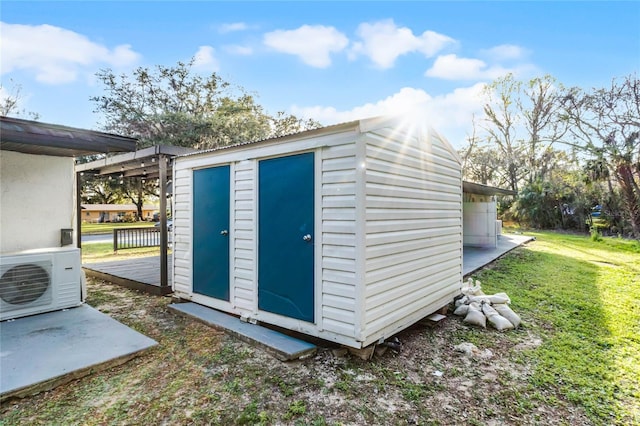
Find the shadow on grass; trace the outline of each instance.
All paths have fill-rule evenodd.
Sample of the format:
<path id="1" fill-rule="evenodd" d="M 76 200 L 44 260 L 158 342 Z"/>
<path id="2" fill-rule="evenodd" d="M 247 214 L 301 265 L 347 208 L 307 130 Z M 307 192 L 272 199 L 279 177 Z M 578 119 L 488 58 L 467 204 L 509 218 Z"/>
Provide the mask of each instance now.
<path id="1" fill-rule="evenodd" d="M 639 403 L 634 395 L 634 367 L 628 370 L 620 366 L 619 357 L 629 350 L 629 338 L 633 333 L 633 316 L 612 307 L 611 295 L 610 266 L 602 266 L 588 260 L 593 255 L 584 256 L 584 248 L 573 249 L 552 241 L 536 243 L 533 247 L 518 249 L 490 268 L 475 275 L 483 284 L 486 294 L 503 291 L 511 296 L 513 309 L 521 314 L 527 326 L 543 338 L 542 345 L 525 353 L 523 361 L 532 364 L 535 369 L 529 381 L 533 388 L 553 393 L 553 397 L 567 400 L 583 407 L 591 419 L 598 424 L 629 424 L 637 416 L 629 406 Z M 622 327 L 612 329 L 612 322 Z M 622 325 L 629 321 L 629 328 Z"/>

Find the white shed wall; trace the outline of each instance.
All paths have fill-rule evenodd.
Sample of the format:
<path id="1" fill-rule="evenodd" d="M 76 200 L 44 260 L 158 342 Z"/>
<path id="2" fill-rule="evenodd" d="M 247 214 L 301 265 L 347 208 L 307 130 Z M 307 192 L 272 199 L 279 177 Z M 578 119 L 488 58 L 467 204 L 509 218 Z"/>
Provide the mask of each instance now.
<path id="1" fill-rule="evenodd" d="M 231 199 L 234 221 L 231 234 L 233 242 L 231 257 L 230 277 L 232 284 L 231 294 L 234 307 L 248 317 L 256 311 L 257 303 L 256 272 L 257 268 L 256 243 L 256 193 L 256 161 L 245 160 L 236 164 L 232 177 L 234 189 Z"/>
<path id="2" fill-rule="evenodd" d="M 355 259 L 356 255 L 355 220 L 355 143 L 356 132 L 353 130 L 273 145 L 252 146 L 178 158 L 174 166 L 174 255 L 173 288 L 178 296 L 249 318 L 254 318 L 321 337 L 326 339 L 354 345 L 356 300 Z M 314 325 L 264 312 L 258 312 L 257 289 L 257 187 L 258 163 L 260 159 L 311 151 L 316 155 L 318 190 L 316 216 L 320 238 L 316 238 L 316 287 L 317 319 Z M 192 177 L 194 169 L 224 165 L 231 164 L 231 200 L 230 259 L 231 303 L 192 293 L 192 196 Z"/>
<path id="3" fill-rule="evenodd" d="M 357 287 L 356 264 L 357 253 L 356 248 L 356 144 L 352 142 L 347 144 L 322 149 L 321 194 L 322 200 L 321 213 L 322 245 L 317 248 L 322 250 L 321 302 L 322 325 L 325 330 L 353 339 L 359 326 L 356 291 Z"/>
<path id="4" fill-rule="evenodd" d="M 462 177 L 458 156 L 435 135 L 423 140 L 418 134 L 403 134 L 393 129 L 381 129 L 366 135 L 366 252 L 365 329 L 362 337 L 365 345 L 390 336 L 449 303 L 460 290 L 462 279 Z"/>
<path id="5" fill-rule="evenodd" d="M 2 253 L 39 248 L 60 247 L 61 228 L 74 228 L 75 192 L 74 159 L 67 157 L 42 156 L 2 150 L 0 154 L 0 249 Z"/>
<path id="6" fill-rule="evenodd" d="M 174 166 L 173 189 L 173 234 L 174 241 L 173 254 L 173 288 L 175 292 L 185 296 L 191 294 L 192 290 L 192 270 L 193 260 L 191 247 L 192 235 L 192 191 L 193 187 L 192 174 L 192 170 L 181 168 Z"/>

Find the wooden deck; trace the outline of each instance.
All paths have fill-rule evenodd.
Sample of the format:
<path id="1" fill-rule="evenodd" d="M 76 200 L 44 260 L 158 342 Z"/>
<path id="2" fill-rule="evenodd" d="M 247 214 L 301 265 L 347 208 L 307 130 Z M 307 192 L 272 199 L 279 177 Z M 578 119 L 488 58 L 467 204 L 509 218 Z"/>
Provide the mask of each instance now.
<path id="1" fill-rule="evenodd" d="M 87 263 L 82 265 L 87 275 L 105 280 L 115 284 L 157 295 L 165 295 L 172 292 L 171 284 L 172 280 L 171 273 L 168 277 L 169 281 L 169 285 L 165 287 L 161 287 L 160 270 L 160 256 L 134 258 L 125 260 L 94 263 Z M 168 270 L 171 271 L 172 258 L 169 255 L 168 262 Z"/>

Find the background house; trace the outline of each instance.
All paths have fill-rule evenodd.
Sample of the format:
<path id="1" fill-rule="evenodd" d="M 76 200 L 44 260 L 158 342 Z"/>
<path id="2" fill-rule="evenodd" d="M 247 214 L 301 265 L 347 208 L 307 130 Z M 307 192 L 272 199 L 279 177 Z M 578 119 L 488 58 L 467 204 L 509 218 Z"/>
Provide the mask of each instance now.
<path id="1" fill-rule="evenodd" d="M 81 218 L 82 222 L 94 223 L 113 222 L 120 222 L 124 221 L 128 218 L 135 217 L 137 213 L 137 207 L 133 204 L 81 204 Z M 154 212 L 158 212 L 160 206 L 152 205 L 143 205 L 142 210 L 142 220 L 153 221 Z"/>

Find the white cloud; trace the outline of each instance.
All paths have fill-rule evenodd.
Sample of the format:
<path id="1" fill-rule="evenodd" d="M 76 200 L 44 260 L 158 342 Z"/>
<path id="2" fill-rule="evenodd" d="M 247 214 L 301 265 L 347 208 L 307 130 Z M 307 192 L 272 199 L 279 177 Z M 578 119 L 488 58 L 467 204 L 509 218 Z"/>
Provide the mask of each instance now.
<path id="1" fill-rule="evenodd" d="M 425 72 L 425 76 L 439 78 L 449 80 L 492 80 L 511 72 L 515 74 L 519 73 L 520 68 L 505 68 L 499 65 L 490 66 L 485 62 L 479 59 L 467 58 L 461 58 L 454 54 L 450 54 L 438 57 L 431 68 Z"/>
<path id="2" fill-rule="evenodd" d="M 512 60 L 522 59 L 528 56 L 529 52 L 525 49 L 519 46 L 506 44 L 497 46 L 481 51 L 481 54 L 495 61 Z"/>
<path id="3" fill-rule="evenodd" d="M 482 82 L 469 87 L 456 89 L 452 92 L 444 95 L 432 96 L 421 89 L 406 87 L 394 94 L 377 102 L 357 106 L 349 110 L 342 111 L 330 106 L 318 106 L 302 107 L 294 105 L 290 109 L 292 114 L 302 117 L 315 119 L 326 125 L 381 115 L 388 115 L 407 114 L 414 115 L 418 112 L 425 117 L 425 121 L 451 142 L 456 148 L 460 148 L 465 142 L 465 138 L 472 133 L 474 114 L 478 115 L 482 110 L 482 104 L 480 95 L 484 87 Z"/>
<path id="4" fill-rule="evenodd" d="M 323 107 L 319 106 L 309 107 L 302 107 L 292 106 L 292 113 L 295 115 L 301 115 L 305 117 L 313 118 L 324 124 L 333 124 L 373 116 L 389 114 L 400 114 L 411 110 L 417 105 L 427 103 L 432 97 L 422 90 L 407 87 L 392 95 L 375 103 L 367 103 L 346 111 L 339 111 L 333 107 Z"/>
<path id="5" fill-rule="evenodd" d="M 200 46 L 198 50 L 194 56 L 194 62 L 193 66 L 197 69 L 205 71 L 219 71 L 219 64 L 218 60 L 214 57 L 215 51 L 214 47 L 209 46 Z"/>
<path id="6" fill-rule="evenodd" d="M 399 56 L 413 52 L 420 52 L 427 57 L 431 57 L 446 47 L 455 44 L 455 40 L 447 36 L 431 31 L 426 31 L 416 37 L 412 30 L 406 27 L 397 27 L 393 20 L 389 19 L 373 23 L 361 23 L 357 30 L 357 35 L 363 40 L 355 43 L 351 52 L 352 59 L 361 54 L 369 57 L 375 65 L 383 69 L 392 67 Z"/>
<path id="7" fill-rule="evenodd" d="M 248 56 L 252 54 L 253 54 L 253 50 L 251 47 L 238 45 L 226 45 L 223 49 L 232 54 L 242 56 Z"/>
<path id="8" fill-rule="evenodd" d="M 333 27 L 304 25 L 294 30 L 278 30 L 264 34 L 263 42 L 267 46 L 281 52 L 297 56 L 305 63 L 311 66 L 319 68 L 327 68 L 331 63 L 331 59 L 330 54 L 344 50 L 347 46 L 349 41 L 346 36 Z"/>
<path id="9" fill-rule="evenodd" d="M 132 50 L 131 45 L 119 45 L 114 48 L 113 51 L 107 54 L 107 58 L 105 62 L 114 67 L 120 68 L 129 66 L 137 62 L 141 56 L 140 54 Z"/>
<path id="10" fill-rule="evenodd" d="M 244 31 L 248 29 L 249 27 L 246 23 L 242 22 L 236 22 L 234 23 L 227 23 L 223 24 L 218 27 L 218 31 L 221 33 L 227 33 L 231 32 Z"/>
<path id="11" fill-rule="evenodd" d="M 2 59 L 2 75 L 17 70 L 27 70 L 34 73 L 38 81 L 50 84 L 59 84 L 71 82 L 77 79 L 80 73 L 93 73 L 96 67 L 103 65 L 115 67 L 121 67 L 133 64 L 140 58 L 139 54 L 131 49 L 131 45 L 119 45 L 112 49 L 100 44 L 92 42 L 85 36 L 62 28 L 49 25 L 40 25 L 36 26 L 4 23 L 0 21 L 0 31 L 2 35 L 2 42 L 0 46 L 0 55 Z"/>

